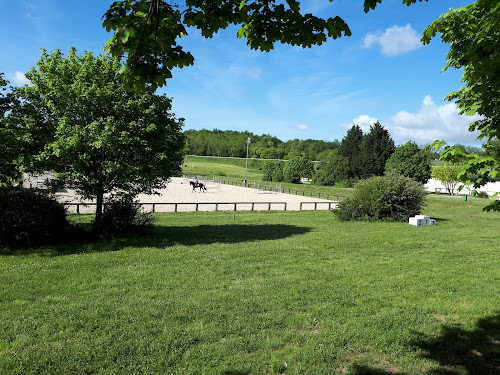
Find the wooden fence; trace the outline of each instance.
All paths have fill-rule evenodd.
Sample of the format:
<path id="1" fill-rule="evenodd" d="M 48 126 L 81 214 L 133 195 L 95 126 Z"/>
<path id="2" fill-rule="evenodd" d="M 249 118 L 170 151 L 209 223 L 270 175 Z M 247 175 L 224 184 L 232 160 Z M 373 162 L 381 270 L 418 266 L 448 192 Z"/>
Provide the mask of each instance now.
<path id="1" fill-rule="evenodd" d="M 287 202 L 157 202 L 153 203 L 146 202 L 142 203 L 134 203 L 143 207 L 151 206 L 151 213 L 157 212 L 156 207 L 159 206 L 173 206 L 173 212 L 180 212 L 179 207 L 184 206 L 194 206 L 196 212 L 200 211 L 200 206 L 211 206 L 215 208 L 215 211 L 219 211 L 222 206 L 230 206 L 232 211 L 237 211 L 239 206 L 241 211 L 241 206 L 249 206 L 251 211 L 255 210 L 256 206 L 265 206 L 269 211 L 273 207 L 277 206 L 283 208 L 284 211 L 287 211 Z M 299 202 L 299 208 L 302 212 L 304 205 L 314 205 L 314 210 L 318 210 L 318 206 L 323 206 L 328 205 L 328 209 L 336 208 L 338 201 L 330 201 L 328 202 L 322 201 L 316 202 Z M 75 203 L 69 202 L 60 204 L 64 206 L 76 207 L 76 213 L 79 214 L 81 213 L 80 207 L 96 206 L 96 203 Z"/>
<path id="2" fill-rule="evenodd" d="M 215 207 L 215 211 L 219 211 L 220 206 L 228 206 L 232 207 L 232 211 L 237 211 L 237 207 L 243 205 L 250 206 L 250 210 L 253 211 L 255 210 L 255 206 L 259 205 L 262 206 L 262 205 L 267 206 L 267 210 L 271 210 L 271 206 L 281 206 L 286 212 L 287 208 L 287 202 L 158 202 L 152 203 L 146 202 L 142 203 L 134 203 L 141 206 L 151 206 L 151 212 L 156 212 L 156 206 L 163 206 L 167 205 L 175 207 L 173 212 L 179 212 L 179 206 L 194 206 L 197 213 L 199 210 L 200 206 L 211 206 Z M 60 203 L 64 206 L 76 206 L 76 213 L 80 215 L 80 206 L 86 207 L 89 206 L 95 206 L 97 203 L 73 203 Z"/>
<path id="3" fill-rule="evenodd" d="M 340 195 L 336 194 L 322 193 L 318 192 L 304 191 L 296 189 L 277 187 L 267 186 L 253 183 L 249 183 L 234 181 L 227 181 L 220 179 L 220 183 L 251 188 L 255 188 L 261 190 L 271 192 L 278 192 L 299 195 L 313 197 L 322 198 L 322 196 L 329 200 L 332 199 L 329 197 L 335 197 L 335 201 L 339 201 L 339 197 L 343 198 L 347 198 L 347 196 Z"/>

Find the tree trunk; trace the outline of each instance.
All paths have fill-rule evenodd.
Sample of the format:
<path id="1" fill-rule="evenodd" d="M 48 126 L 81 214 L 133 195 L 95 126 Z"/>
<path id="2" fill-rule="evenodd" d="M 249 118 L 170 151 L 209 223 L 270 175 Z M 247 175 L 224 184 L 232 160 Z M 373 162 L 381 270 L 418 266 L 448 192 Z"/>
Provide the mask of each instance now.
<path id="1" fill-rule="evenodd" d="M 100 190 L 97 194 L 96 199 L 96 212 L 94 225 L 97 230 L 100 230 L 102 225 L 103 202 L 103 197 L 104 193 Z"/>

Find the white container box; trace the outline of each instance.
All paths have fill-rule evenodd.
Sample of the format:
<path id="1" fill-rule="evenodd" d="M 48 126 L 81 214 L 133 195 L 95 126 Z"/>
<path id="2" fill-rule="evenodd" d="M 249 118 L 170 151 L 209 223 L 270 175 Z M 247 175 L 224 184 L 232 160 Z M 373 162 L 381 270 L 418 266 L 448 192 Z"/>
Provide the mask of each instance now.
<path id="1" fill-rule="evenodd" d="M 417 226 L 421 226 L 426 225 L 424 220 L 416 217 L 410 217 L 409 220 L 409 224 L 412 225 Z"/>
<path id="2" fill-rule="evenodd" d="M 420 219 L 424 221 L 424 224 L 421 225 L 432 225 L 430 224 L 430 220 L 431 220 L 429 216 L 423 215 L 416 215 L 415 218 Z"/>

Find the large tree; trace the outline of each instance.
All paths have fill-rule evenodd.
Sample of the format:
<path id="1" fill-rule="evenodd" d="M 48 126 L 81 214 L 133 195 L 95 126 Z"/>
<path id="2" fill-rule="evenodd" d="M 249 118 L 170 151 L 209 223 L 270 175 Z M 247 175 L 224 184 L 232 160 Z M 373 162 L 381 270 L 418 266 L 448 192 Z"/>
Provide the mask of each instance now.
<path id="1" fill-rule="evenodd" d="M 395 150 L 395 145 L 388 131 L 377 121 L 377 122 L 370 127 L 370 132 L 364 136 L 361 146 L 361 178 L 369 178 L 373 176 L 380 176 L 384 174 L 386 162 Z"/>
<path id="2" fill-rule="evenodd" d="M 157 87 L 165 84 L 167 79 L 171 77 L 173 68 L 194 64 L 194 57 L 182 48 L 177 41 L 188 33 L 186 27 L 195 27 L 201 30 L 203 37 L 210 38 L 218 31 L 232 24 L 240 26 L 236 36 L 246 38 L 250 48 L 269 52 L 277 42 L 306 47 L 320 45 L 329 38 L 335 39 L 343 36 L 350 36 L 351 32 L 346 22 L 338 16 L 325 19 L 309 13 L 305 14 L 301 11 L 301 2 L 294 0 L 279 1 L 273 0 L 219 0 L 215 1 L 187 0 L 178 2 L 163 0 L 124 0 L 114 2 L 103 17 L 103 26 L 109 31 L 113 30 L 114 34 L 107 45 L 113 56 L 120 57 L 126 55 L 127 60 L 124 72 L 127 76 L 129 85 L 134 88 L 141 89 L 147 84 Z M 364 0 L 364 12 L 374 9 L 382 0 Z M 402 0 L 403 4 L 409 5 L 421 0 Z"/>
<path id="3" fill-rule="evenodd" d="M 350 171 L 350 175 L 355 178 L 360 178 L 361 174 L 361 165 L 362 161 L 361 154 L 361 147 L 363 139 L 363 133 L 359 125 L 353 125 L 348 131 L 346 135 L 342 140 L 338 149 L 339 154 L 347 159 L 349 164 Z"/>
<path id="4" fill-rule="evenodd" d="M 431 164 L 429 155 L 425 150 L 421 150 L 415 142 L 409 141 L 406 144 L 396 147 L 395 151 L 387 160 L 385 168 L 386 172 L 394 171 L 404 176 L 412 178 L 417 181 L 425 184 L 431 177 Z"/>
<path id="5" fill-rule="evenodd" d="M 447 56 L 447 62 L 443 70 L 451 68 L 459 69 L 463 68 L 462 81 L 465 85 L 457 91 L 451 93 L 445 98 L 450 101 L 455 101 L 461 112 L 470 115 L 479 114 L 483 118 L 472 123 L 469 128 L 470 131 L 479 130 L 480 134 L 479 138 L 485 142 L 483 154 L 469 154 L 464 150 L 457 147 L 446 146 L 441 154 L 441 158 L 449 162 L 464 162 L 458 177 L 463 184 L 470 184 L 477 189 L 485 184 L 492 178 L 500 178 L 500 160 L 498 154 L 496 141 L 500 136 L 500 0 L 478 0 L 468 6 L 447 12 L 429 26 L 424 32 L 423 42 L 428 43 L 437 33 L 441 34 L 441 39 L 450 46 Z M 484 208 L 488 210 L 500 210 L 500 201 L 496 200 Z M 442 147 L 445 143 L 441 141 L 434 144 L 436 148 Z"/>
<path id="6" fill-rule="evenodd" d="M 7 86 L 9 82 L 3 78 L 3 73 L 0 73 L 0 185 L 5 184 L 10 184 L 19 174 L 18 168 L 16 167 L 15 160 L 18 155 L 15 145 L 15 134 L 13 129 L 8 126 L 6 118 L 11 106 L 11 101 L 9 96 L 7 93 Z"/>
<path id="7" fill-rule="evenodd" d="M 80 57 L 72 47 L 66 57 L 58 50 L 51 53 L 43 52 L 36 68 L 32 68 L 26 76 L 33 84 L 19 90 L 27 108 L 43 108 L 46 116 L 31 117 L 29 110 L 23 120 L 26 133 L 30 135 L 46 133 L 43 148 L 33 155 L 32 170 L 54 170 L 57 181 L 66 186 L 74 188 L 85 198 L 95 198 L 97 203 L 96 224 L 100 225 L 104 195 L 108 193 L 118 193 L 133 196 L 141 192 L 149 193 L 166 185 L 168 178 L 179 171 L 183 156 L 184 137 L 181 131 L 183 120 L 177 120 L 171 112 L 171 100 L 164 95 L 157 95 L 149 88 L 138 94 L 125 91 L 123 78 L 119 73 L 122 66 L 119 60 L 106 55 L 95 56 L 89 52 Z"/>

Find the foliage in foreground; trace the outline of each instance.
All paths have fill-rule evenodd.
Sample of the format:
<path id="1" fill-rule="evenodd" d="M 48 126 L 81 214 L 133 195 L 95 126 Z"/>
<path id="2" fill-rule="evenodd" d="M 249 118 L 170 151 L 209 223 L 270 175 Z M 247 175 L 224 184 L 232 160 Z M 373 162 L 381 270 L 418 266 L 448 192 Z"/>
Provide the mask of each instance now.
<path id="1" fill-rule="evenodd" d="M 44 193 L 33 190 L 18 190 L 2 188 L 0 191 L 0 246 L 28 247 L 47 243 L 57 240 L 59 236 L 63 236 L 68 227 L 65 209 L 51 196 Z"/>
<path id="2" fill-rule="evenodd" d="M 115 35 L 107 42 L 107 47 L 115 57 L 121 58 L 125 55 L 127 59 L 125 70 L 130 86 L 139 90 L 150 83 L 154 89 L 166 84 L 166 79 L 171 78 L 173 67 L 182 67 L 193 64 L 195 58 L 178 43 L 187 33 L 186 27 L 197 27 L 205 38 L 210 38 L 221 29 L 226 29 L 230 24 L 241 25 L 236 36 L 246 38 L 249 48 L 270 51 L 276 42 L 304 47 L 323 44 L 329 38 L 336 39 L 343 35 L 350 36 L 351 32 L 346 22 L 339 16 L 324 18 L 301 11 L 301 1 L 213 1 L 191 0 L 175 4 L 165 0 L 129 0 L 114 2 L 103 17 L 103 25 L 108 32 L 113 30 Z M 374 9 L 382 0 L 364 0 L 364 12 Z M 402 0 L 408 5 L 422 0 Z"/>
<path id="3" fill-rule="evenodd" d="M 385 176 L 379 176 L 357 182 L 351 198 L 339 203 L 339 209 L 334 211 L 337 216 L 341 221 L 358 220 L 407 221 L 409 217 L 416 215 L 420 213 L 425 200 L 426 193 L 422 184 L 410 178 L 395 173 L 391 173 Z"/>
<path id="4" fill-rule="evenodd" d="M 443 42 L 449 44 L 450 49 L 447 55 L 447 61 L 443 71 L 449 68 L 458 69 L 463 68 L 462 80 L 464 84 L 458 91 L 448 94 L 446 99 L 456 103 L 461 114 L 474 115 L 479 115 L 478 120 L 473 122 L 469 127 L 470 131 L 480 131 L 479 139 L 483 140 L 485 153 L 470 154 L 454 146 L 446 146 L 441 153 L 441 159 L 453 163 L 461 163 L 461 169 L 458 178 L 464 185 L 472 185 L 475 190 L 488 183 L 491 178 L 500 178 L 500 157 L 498 140 L 500 133 L 500 102 L 498 94 L 500 90 L 500 66 L 499 61 L 500 41 L 500 0 L 477 0 L 469 5 L 458 9 L 452 9 L 430 25 L 424 32 L 423 42 L 427 43 L 439 33 Z M 500 201 L 495 200 L 483 209 L 500 211 Z M 445 145 L 445 141 L 435 141 L 434 147 L 439 148 Z"/>

